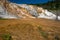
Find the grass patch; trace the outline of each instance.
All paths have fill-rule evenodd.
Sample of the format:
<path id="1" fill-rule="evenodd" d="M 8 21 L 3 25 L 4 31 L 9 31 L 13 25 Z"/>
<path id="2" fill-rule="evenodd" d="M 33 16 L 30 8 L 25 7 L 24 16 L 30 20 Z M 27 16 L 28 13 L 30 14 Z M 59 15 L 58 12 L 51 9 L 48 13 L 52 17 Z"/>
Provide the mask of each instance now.
<path id="1" fill-rule="evenodd" d="M 0 36 L 4 39 L 2 40 L 11 40 L 11 35 L 9 34 L 2 34 L 2 36 Z"/>
<path id="2" fill-rule="evenodd" d="M 40 33 L 43 37 L 47 39 L 48 37 L 48 33 L 44 32 L 42 29 L 42 27 L 38 27 L 38 29 Z"/>

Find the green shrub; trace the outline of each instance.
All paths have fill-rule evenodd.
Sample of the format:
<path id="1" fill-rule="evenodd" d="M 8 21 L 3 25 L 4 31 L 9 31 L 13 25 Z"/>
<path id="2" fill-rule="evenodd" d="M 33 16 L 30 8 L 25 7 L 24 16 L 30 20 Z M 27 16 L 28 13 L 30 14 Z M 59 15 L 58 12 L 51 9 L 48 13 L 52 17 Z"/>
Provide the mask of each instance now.
<path id="1" fill-rule="evenodd" d="M 3 40 L 11 40 L 11 35 L 9 34 L 2 34 L 2 36 Z"/>

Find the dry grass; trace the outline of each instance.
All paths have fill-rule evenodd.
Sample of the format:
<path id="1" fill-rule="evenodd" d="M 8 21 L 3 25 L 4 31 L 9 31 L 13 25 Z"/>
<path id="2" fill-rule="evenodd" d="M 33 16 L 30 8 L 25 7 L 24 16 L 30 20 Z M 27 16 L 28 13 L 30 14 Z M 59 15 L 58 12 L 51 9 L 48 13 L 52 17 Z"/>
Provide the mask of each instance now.
<path id="1" fill-rule="evenodd" d="M 14 19 L 9 19 L 11 20 L 0 20 L 0 36 L 2 34 L 9 33 L 11 35 L 12 39 L 13 40 L 60 40 L 59 37 L 60 39 L 60 21 L 49 20 L 45 19 L 22 19 L 18 20 Z M 0 37 L 0 39 L 1 39 L 1 38 Z M 2 37 L 2 39 L 3 39 L 3 38 Z"/>

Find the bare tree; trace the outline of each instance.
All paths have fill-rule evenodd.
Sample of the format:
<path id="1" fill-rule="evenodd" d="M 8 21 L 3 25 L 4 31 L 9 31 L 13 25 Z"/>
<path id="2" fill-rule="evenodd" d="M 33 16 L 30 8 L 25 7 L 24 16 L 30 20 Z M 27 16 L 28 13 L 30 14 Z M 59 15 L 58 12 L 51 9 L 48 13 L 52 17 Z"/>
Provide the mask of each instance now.
<path id="1" fill-rule="evenodd" d="M 59 13 L 58 12 L 59 8 L 59 4 L 60 0 L 55 0 L 55 4 L 56 10 L 56 20 L 58 20 L 58 17 Z"/>

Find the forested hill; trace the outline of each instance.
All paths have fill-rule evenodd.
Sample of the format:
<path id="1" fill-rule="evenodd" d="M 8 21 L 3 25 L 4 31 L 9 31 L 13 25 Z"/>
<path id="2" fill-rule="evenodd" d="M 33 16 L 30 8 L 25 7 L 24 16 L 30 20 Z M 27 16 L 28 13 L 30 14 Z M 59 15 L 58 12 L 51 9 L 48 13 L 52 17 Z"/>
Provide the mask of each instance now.
<path id="1" fill-rule="evenodd" d="M 41 4 L 32 4 L 35 5 L 40 6 L 47 9 L 52 9 L 53 10 L 60 9 L 60 1 L 48 1 L 47 3 Z"/>

